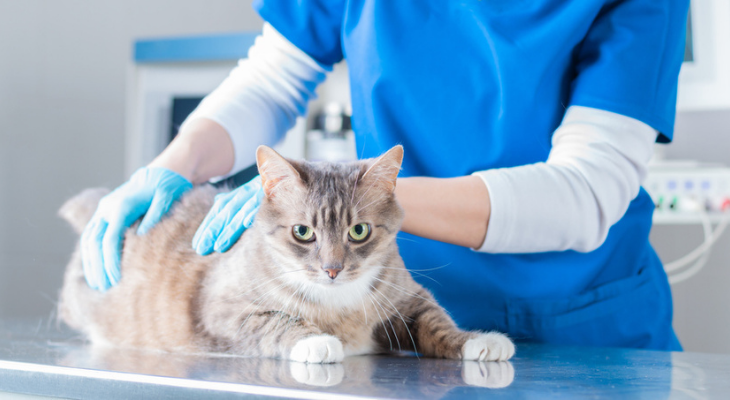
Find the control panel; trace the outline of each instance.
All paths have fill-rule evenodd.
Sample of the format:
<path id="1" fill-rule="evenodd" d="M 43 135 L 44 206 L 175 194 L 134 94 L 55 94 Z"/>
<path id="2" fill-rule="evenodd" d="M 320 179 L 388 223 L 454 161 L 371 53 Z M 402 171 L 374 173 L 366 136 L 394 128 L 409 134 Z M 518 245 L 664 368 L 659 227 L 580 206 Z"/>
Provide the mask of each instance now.
<path id="1" fill-rule="evenodd" d="M 730 168 L 691 162 L 671 162 L 651 164 L 643 186 L 651 196 L 655 205 L 654 224 L 694 224 L 699 223 L 708 216 L 711 222 L 718 222 L 723 213 L 730 211 Z"/>

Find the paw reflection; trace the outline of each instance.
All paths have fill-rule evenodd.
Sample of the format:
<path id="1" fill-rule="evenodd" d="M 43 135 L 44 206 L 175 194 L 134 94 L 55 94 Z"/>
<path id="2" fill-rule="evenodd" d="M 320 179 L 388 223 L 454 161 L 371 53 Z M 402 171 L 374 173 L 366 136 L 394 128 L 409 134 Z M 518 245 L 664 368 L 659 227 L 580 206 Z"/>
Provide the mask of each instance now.
<path id="1" fill-rule="evenodd" d="M 507 387 L 513 382 L 515 373 L 512 363 L 508 361 L 494 362 L 464 361 L 462 367 L 462 377 L 465 383 L 469 385 L 495 389 Z"/>
<path id="2" fill-rule="evenodd" d="M 210 354 L 192 354 L 168 353 L 118 348 L 101 348 L 68 346 L 66 351 L 59 351 L 57 363 L 64 366 L 87 369 L 115 371 L 146 375 L 153 379 L 160 376 L 195 380 L 270 387 L 300 389 L 359 396 L 398 398 L 426 398 L 433 399 L 448 398 L 454 393 L 466 393 L 478 397 L 488 391 L 509 386 L 514 381 L 515 371 L 512 363 L 419 358 L 401 355 L 391 356 L 355 356 L 345 358 L 342 363 L 326 364 L 312 364 L 276 359 L 235 357 Z"/>
<path id="3" fill-rule="evenodd" d="M 297 382 L 313 386 L 332 386 L 337 385 L 342 382 L 345 374 L 344 367 L 340 364 L 310 364 L 295 362 L 290 362 L 290 372 L 292 376 Z"/>

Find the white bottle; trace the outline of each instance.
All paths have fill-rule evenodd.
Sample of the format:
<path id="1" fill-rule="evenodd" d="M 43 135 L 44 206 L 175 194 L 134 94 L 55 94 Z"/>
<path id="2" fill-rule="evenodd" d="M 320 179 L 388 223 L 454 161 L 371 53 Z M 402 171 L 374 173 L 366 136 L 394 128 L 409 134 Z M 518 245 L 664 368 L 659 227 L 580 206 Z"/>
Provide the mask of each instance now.
<path id="1" fill-rule="evenodd" d="M 307 133 L 306 150 L 306 159 L 310 161 L 345 162 L 358 160 L 355 147 L 354 133 L 349 126 L 349 117 L 344 111 L 342 106 L 337 103 L 328 103 L 322 114 L 318 115 L 315 128 Z"/>

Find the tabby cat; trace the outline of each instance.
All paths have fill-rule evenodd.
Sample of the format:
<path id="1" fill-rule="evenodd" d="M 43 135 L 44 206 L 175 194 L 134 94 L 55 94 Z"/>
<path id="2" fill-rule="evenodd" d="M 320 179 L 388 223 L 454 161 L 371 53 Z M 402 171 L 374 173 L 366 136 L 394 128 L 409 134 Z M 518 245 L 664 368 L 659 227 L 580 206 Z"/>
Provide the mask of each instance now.
<path id="1" fill-rule="evenodd" d="M 345 356 L 407 350 L 429 357 L 472 360 L 507 360 L 514 355 L 514 345 L 503 333 L 462 332 L 428 292 L 412 279 L 399 255 L 396 239 L 404 214 L 395 199 L 394 190 L 403 155 L 402 146 L 396 146 L 378 158 L 344 164 L 316 163 L 286 160 L 269 147 L 260 146 L 256 155 L 265 195 L 253 225 L 227 253 L 198 256 L 190 246 L 193 235 L 213 203 L 216 190 L 207 184 L 189 191 L 153 229 L 139 237 L 134 228 L 127 231 L 121 261 L 122 281 L 105 293 L 90 289 L 84 280 L 78 246 L 66 270 L 58 314 L 70 326 L 84 333 L 94 344 L 188 352 L 221 352 L 240 355 L 281 358 L 310 363 L 341 362 Z M 106 191 L 102 189 L 88 189 L 67 202 L 58 213 L 81 233 Z"/>

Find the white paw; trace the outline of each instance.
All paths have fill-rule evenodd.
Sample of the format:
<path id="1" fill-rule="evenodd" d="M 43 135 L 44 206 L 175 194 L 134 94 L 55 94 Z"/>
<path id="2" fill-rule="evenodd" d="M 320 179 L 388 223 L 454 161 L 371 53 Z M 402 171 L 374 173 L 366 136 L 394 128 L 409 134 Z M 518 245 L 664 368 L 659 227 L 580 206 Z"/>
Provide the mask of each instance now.
<path id="1" fill-rule="evenodd" d="M 296 343 L 291 352 L 289 358 L 294 361 L 309 363 L 328 363 L 341 362 L 344 358 L 344 353 L 341 341 L 336 337 L 329 335 L 319 335 L 310 337 L 301 340 Z"/>
<path id="2" fill-rule="evenodd" d="M 305 364 L 296 362 L 292 362 L 290 365 L 290 373 L 297 382 L 314 386 L 333 386 L 342 382 L 344 375 L 344 367 L 340 364 L 329 364 L 325 365 L 313 364 Z"/>
<path id="3" fill-rule="evenodd" d="M 492 361 L 505 361 L 511 358 L 515 353 L 515 347 L 511 340 L 506 336 L 500 333 L 492 332 L 484 334 L 480 334 L 476 337 L 468 340 L 464 345 L 462 351 L 464 361 L 465 360 Z"/>
<path id="4" fill-rule="evenodd" d="M 469 385 L 496 389 L 497 388 L 503 388 L 508 386 L 514 381 L 514 367 L 509 361 L 494 362 L 465 361 L 462 366 L 462 377 L 465 384 Z"/>

